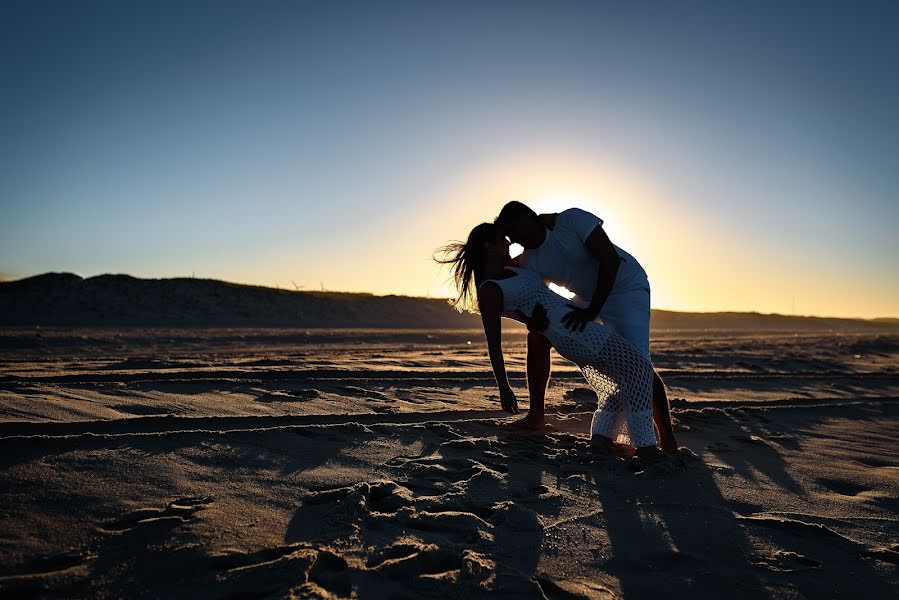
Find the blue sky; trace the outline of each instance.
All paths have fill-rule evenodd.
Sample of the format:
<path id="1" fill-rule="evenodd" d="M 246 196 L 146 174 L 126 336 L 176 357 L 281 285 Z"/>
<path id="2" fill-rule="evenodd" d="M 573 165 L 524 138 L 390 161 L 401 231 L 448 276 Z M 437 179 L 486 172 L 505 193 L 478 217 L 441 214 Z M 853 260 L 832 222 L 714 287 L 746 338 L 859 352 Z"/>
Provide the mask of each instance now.
<path id="1" fill-rule="evenodd" d="M 899 316 L 897 217 L 899 182 L 899 6 L 894 3 L 544 2 L 31 2 L 5 2 L 0 9 L 0 132 L 0 274 L 13 278 L 49 271 L 73 271 L 86 276 L 115 271 L 153 278 L 190 275 L 293 288 L 441 295 L 451 292 L 430 254 L 448 239 L 464 238 L 473 224 L 492 218 L 507 199 L 522 200 L 543 211 L 577 205 L 603 216 L 611 239 L 638 257 L 651 277 L 654 307 L 684 310 L 753 310 L 841 316 Z"/>

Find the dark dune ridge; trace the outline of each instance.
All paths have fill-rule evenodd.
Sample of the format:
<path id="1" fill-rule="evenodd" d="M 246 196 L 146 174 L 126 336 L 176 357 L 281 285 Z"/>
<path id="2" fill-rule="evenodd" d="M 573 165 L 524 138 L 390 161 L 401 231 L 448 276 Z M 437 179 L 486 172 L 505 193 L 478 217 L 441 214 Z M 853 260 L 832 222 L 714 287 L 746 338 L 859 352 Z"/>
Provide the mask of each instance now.
<path id="1" fill-rule="evenodd" d="M 464 328 L 481 326 L 478 316 L 458 313 L 443 299 L 352 293 L 294 291 L 195 278 L 143 279 L 125 275 L 104 275 L 86 278 L 70 273 L 49 273 L 14 281 L 0 282 L 0 326 L 221 326 L 346 328 Z M 845 319 L 734 312 L 694 313 L 653 310 L 652 321 L 654 330 L 687 329 L 837 331 L 899 331 L 899 319 Z"/>

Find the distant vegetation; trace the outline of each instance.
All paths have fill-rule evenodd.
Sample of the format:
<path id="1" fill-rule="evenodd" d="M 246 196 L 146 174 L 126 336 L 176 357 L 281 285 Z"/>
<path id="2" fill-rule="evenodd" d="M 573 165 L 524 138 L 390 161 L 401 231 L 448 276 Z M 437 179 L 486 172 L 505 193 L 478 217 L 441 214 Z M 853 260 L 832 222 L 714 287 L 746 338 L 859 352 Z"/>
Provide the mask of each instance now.
<path id="1" fill-rule="evenodd" d="M 124 275 L 104 275 L 85 279 L 72 273 L 49 273 L 20 280 L 0 282 L 0 326 L 228 326 L 330 328 L 464 328 L 480 326 L 480 319 L 475 315 L 457 313 L 445 300 L 396 296 L 376 296 L 369 294 L 295 291 L 237 284 L 215 280 L 190 278 L 142 279 Z M 839 330 L 878 330 L 899 331 L 899 319 L 865 320 L 767 315 L 755 313 L 685 313 L 655 310 L 652 316 L 653 329 Z"/>

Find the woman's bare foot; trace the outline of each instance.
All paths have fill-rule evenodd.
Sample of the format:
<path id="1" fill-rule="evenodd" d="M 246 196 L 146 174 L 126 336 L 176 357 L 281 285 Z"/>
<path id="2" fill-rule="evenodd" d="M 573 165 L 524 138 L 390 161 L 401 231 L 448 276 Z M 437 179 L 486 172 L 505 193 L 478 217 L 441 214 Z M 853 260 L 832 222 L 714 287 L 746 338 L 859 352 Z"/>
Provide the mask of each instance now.
<path id="1" fill-rule="evenodd" d="M 589 444 L 594 451 L 611 454 L 621 457 L 627 457 L 633 455 L 633 448 L 627 445 L 617 443 L 609 438 L 603 436 L 595 435 L 590 438 Z"/>
<path id="2" fill-rule="evenodd" d="M 593 435 L 590 439 L 589 443 L 591 447 L 596 450 L 607 451 L 611 452 L 614 444 L 612 440 L 606 437 L 597 435 Z"/>
<path id="3" fill-rule="evenodd" d="M 527 415 L 508 424 L 509 427 L 514 429 L 533 430 L 543 431 L 547 429 L 554 430 L 554 428 L 546 423 L 543 415 L 535 415 L 528 413 Z"/>

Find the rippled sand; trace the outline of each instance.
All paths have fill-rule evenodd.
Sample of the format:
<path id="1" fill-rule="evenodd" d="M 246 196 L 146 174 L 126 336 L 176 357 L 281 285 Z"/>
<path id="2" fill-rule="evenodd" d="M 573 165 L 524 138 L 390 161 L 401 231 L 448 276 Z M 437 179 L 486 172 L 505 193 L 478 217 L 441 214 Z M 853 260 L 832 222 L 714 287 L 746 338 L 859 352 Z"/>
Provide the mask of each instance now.
<path id="1" fill-rule="evenodd" d="M 672 396 L 679 442 L 688 449 L 667 462 L 635 474 L 626 458 L 598 454 L 585 443 L 595 401 L 575 367 L 556 357 L 547 406 L 556 434 L 522 434 L 505 427 L 480 331 L 142 329 L 6 330 L 0 336 L 0 593 L 36 597 L 466 597 L 483 594 L 520 598 L 623 597 L 893 597 L 899 580 L 899 443 L 899 335 L 667 332 L 653 339 L 654 361 Z M 507 360 L 521 403 L 526 405 L 523 335 L 506 333 Z"/>

